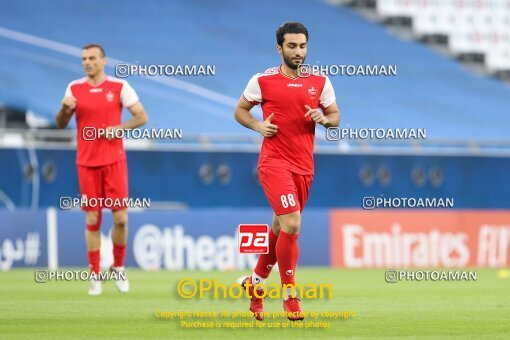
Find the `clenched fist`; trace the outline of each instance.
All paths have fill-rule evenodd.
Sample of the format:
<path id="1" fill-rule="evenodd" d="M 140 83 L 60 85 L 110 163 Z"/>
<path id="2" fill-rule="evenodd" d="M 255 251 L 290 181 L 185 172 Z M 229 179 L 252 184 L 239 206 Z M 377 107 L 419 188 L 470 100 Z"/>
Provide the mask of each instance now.
<path id="1" fill-rule="evenodd" d="M 62 101 L 62 106 L 65 110 L 67 113 L 71 112 L 75 109 L 76 105 L 76 99 L 72 96 L 66 96 Z"/>

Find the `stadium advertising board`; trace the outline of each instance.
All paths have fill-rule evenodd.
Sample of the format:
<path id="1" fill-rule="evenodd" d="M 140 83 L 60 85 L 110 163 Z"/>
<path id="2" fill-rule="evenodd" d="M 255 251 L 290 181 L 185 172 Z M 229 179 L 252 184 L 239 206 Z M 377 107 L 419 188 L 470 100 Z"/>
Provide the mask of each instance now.
<path id="1" fill-rule="evenodd" d="M 332 266 L 350 268 L 369 268 L 373 267 L 390 268 L 425 267 L 502 267 L 510 265 L 510 211 L 489 210 L 407 211 L 401 210 L 367 211 L 338 209 L 331 212 L 330 241 Z"/>

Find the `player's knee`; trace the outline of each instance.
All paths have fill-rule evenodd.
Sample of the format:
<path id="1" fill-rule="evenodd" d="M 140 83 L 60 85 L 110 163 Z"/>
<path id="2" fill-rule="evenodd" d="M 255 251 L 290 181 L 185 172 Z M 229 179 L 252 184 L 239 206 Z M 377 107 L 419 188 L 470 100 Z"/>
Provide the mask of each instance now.
<path id="1" fill-rule="evenodd" d="M 299 234 L 300 228 L 300 226 L 298 225 L 287 225 L 284 231 L 288 234 L 295 235 L 295 234 Z"/>
<path id="2" fill-rule="evenodd" d="M 301 220 L 301 216 L 299 212 L 294 212 L 296 213 L 293 213 L 282 216 L 284 218 L 280 218 L 281 229 L 285 231 L 286 233 L 291 234 L 298 234 L 300 229 Z"/>
<path id="3" fill-rule="evenodd" d="M 95 231 L 99 230 L 100 226 L 100 219 L 99 212 L 97 211 L 91 211 L 86 213 L 86 220 L 87 230 L 91 231 Z"/>
<path id="4" fill-rule="evenodd" d="M 296 212 L 289 214 L 286 219 L 286 222 L 287 226 L 295 227 L 299 228 L 301 223 L 301 215 L 299 212 Z"/>
<path id="5" fill-rule="evenodd" d="M 127 216 L 125 215 L 121 215 L 119 216 L 114 216 L 114 224 L 116 228 L 124 228 L 127 226 L 128 220 Z"/>
<path id="6" fill-rule="evenodd" d="M 98 215 L 96 214 L 87 213 L 86 218 L 86 223 L 89 225 L 96 225 L 98 220 Z"/>

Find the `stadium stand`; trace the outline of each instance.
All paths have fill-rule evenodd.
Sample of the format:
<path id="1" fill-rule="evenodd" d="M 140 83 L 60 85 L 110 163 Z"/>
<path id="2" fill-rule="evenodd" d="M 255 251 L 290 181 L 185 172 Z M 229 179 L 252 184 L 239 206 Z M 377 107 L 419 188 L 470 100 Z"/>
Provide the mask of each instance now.
<path id="1" fill-rule="evenodd" d="M 34 1 L 21 1 L 5 3 L 0 14 L 0 99 L 5 105 L 28 109 L 52 122 L 52 118 L 68 82 L 82 75 L 78 57 L 82 45 L 93 40 L 105 45 L 110 61 L 109 73 L 116 61 L 145 64 L 203 64 L 216 65 L 216 76 L 168 78 L 133 77 L 128 79 L 138 91 L 151 117 L 150 127 L 179 127 L 189 134 L 251 134 L 232 122 L 232 108 L 251 75 L 279 63 L 275 50 L 274 29 L 285 20 L 294 19 L 307 23 L 311 32 L 308 62 L 312 64 L 398 65 L 397 77 L 332 77 L 343 117 L 342 124 L 348 127 L 427 127 L 429 138 L 476 139 L 506 139 L 510 118 L 506 113 L 509 88 L 500 82 L 471 73 L 459 63 L 435 52 L 416 42 L 402 40 L 345 7 L 332 6 L 320 1 L 284 1 L 281 5 L 289 8 L 285 15 L 270 12 L 270 1 L 246 2 L 218 1 L 210 4 L 206 2 L 161 2 L 139 7 L 136 1 L 126 1 L 120 6 L 115 1 L 95 1 L 79 4 L 57 1 L 45 4 Z M 506 49 L 489 48 L 494 51 L 487 60 L 496 69 L 505 62 Z M 400 7 L 391 2 L 379 1 L 378 5 L 386 3 L 385 15 L 399 13 Z M 408 15 L 423 11 L 409 5 Z M 103 16 L 102 12 L 117 13 L 117 17 Z M 246 18 L 253 18 L 253 13 L 259 13 L 255 22 Z M 143 21 L 144 25 L 133 25 L 134 21 Z M 81 15 L 75 16 L 77 6 Z M 16 20 L 22 15 L 26 20 Z M 462 47 L 463 43 L 451 42 Z"/>
<path id="2" fill-rule="evenodd" d="M 411 19 L 413 32 L 420 38 L 431 35 L 441 35 L 447 37 L 448 47 L 454 56 L 460 56 L 475 53 L 484 55 L 485 66 L 491 73 L 506 72 L 510 71 L 510 58 L 508 58 L 510 47 L 510 37 L 508 33 L 510 28 L 510 2 L 506 0 L 379 0 L 375 3 L 377 13 L 384 19 L 399 17 Z"/>

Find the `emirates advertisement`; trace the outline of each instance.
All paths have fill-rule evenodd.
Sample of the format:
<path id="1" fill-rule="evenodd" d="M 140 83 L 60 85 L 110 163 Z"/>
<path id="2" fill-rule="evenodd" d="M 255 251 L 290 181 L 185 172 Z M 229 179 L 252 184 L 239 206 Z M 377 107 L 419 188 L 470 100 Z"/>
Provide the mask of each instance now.
<path id="1" fill-rule="evenodd" d="M 402 210 L 380 211 L 364 211 L 344 209 L 336 209 L 331 212 L 330 234 L 331 262 L 333 267 L 356 268 L 371 268 L 375 267 L 388 268 L 431 267 L 488 267 L 494 268 L 510 266 L 510 211 L 489 210 L 407 211 Z"/>

